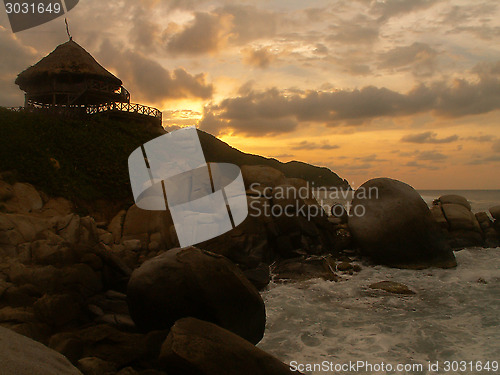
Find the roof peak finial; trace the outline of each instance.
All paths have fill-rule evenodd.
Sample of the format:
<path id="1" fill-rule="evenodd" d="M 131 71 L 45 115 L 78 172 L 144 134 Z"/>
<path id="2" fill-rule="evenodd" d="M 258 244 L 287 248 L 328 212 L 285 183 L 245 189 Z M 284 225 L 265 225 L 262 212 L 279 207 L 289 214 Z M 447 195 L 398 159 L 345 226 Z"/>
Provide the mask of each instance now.
<path id="1" fill-rule="evenodd" d="M 69 30 L 69 26 L 67 20 L 67 18 L 65 18 L 66 29 L 69 39 L 69 41 L 72 41 L 72 37 Z"/>

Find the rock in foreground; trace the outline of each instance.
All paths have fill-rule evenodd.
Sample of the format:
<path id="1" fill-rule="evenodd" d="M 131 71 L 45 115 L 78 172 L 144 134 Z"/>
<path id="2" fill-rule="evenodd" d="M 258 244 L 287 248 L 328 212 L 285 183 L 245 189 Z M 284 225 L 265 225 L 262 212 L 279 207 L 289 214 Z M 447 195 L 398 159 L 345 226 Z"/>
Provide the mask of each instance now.
<path id="1" fill-rule="evenodd" d="M 266 318 L 264 302 L 256 289 L 245 277 L 238 267 L 226 258 L 209 252 L 190 247 L 183 249 L 173 249 L 147 261 L 134 271 L 128 284 L 127 299 L 131 316 L 138 327 L 143 330 L 168 329 L 179 319 L 185 317 L 194 317 L 212 322 L 240 336 L 253 343 L 259 342 L 263 336 Z"/>
<path id="2" fill-rule="evenodd" d="M 361 186 L 356 192 L 352 204 L 351 216 L 349 218 L 349 228 L 363 255 L 370 257 L 376 263 L 403 268 L 412 268 L 419 269 L 429 267 L 437 267 L 448 268 L 456 266 L 456 261 L 452 251 L 442 234 L 428 207 L 416 190 L 402 182 L 387 178 L 379 178 L 370 180 Z"/>
<path id="3" fill-rule="evenodd" d="M 45 346 L 24 336 L 18 334 L 6 328 L 0 327 L 0 373 L 6 375 L 10 374 L 23 375 L 83 375 L 64 356 Z"/>
<path id="4" fill-rule="evenodd" d="M 395 294 L 412 295 L 416 293 L 404 284 L 396 282 L 390 281 L 383 281 L 375 283 L 374 283 L 369 286 L 369 288 L 374 289 L 378 289 L 386 291 Z"/>
<path id="5" fill-rule="evenodd" d="M 251 375 L 272 375 L 299 374 L 296 372 L 292 372 L 288 366 L 240 337 L 214 324 L 191 318 L 185 318 L 176 322 L 162 346 L 159 360 L 172 375 L 222 375 L 226 374 Z"/>

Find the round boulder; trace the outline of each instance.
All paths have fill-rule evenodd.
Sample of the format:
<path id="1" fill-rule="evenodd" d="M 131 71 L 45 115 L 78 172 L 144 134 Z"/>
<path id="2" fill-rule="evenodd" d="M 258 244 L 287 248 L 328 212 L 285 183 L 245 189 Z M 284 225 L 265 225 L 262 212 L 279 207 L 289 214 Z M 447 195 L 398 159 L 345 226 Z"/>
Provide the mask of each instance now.
<path id="1" fill-rule="evenodd" d="M 458 195 L 452 194 L 448 194 L 450 195 L 445 195 L 441 196 L 438 200 L 442 204 L 453 204 L 460 205 L 464 207 L 469 211 L 471 211 L 471 207 L 470 203 L 465 197 Z"/>
<path id="2" fill-rule="evenodd" d="M 442 233 L 432 215 L 427 205 L 416 190 L 402 182 L 387 178 L 376 178 L 368 181 L 357 189 L 354 197 L 348 223 L 354 239 L 360 247 L 362 253 L 368 256 L 377 263 L 396 267 L 420 269 L 433 266 L 447 268 L 456 266 L 456 260 Z"/>
<path id="3" fill-rule="evenodd" d="M 146 331 L 164 329 L 168 329 L 179 319 L 185 317 L 193 317 L 214 323 L 238 335 L 255 344 L 262 340 L 266 319 L 264 302 L 258 292 L 236 265 L 223 256 L 195 248 L 190 247 L 173 249 L 145 262 L 132 273 L 127 290 L 127 300 L 131 316 L 138 328 Z"/>

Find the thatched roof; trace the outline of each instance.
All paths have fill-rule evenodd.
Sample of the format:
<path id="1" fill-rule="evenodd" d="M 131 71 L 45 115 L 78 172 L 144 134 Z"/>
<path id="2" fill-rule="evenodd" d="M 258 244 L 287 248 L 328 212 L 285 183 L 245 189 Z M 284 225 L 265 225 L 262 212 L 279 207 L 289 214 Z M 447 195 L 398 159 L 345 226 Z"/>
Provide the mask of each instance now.
<path id="1" fill-rule="evenodd" d="M 74 41 L 71 40 L 60 45 L 52 52 L 37 63 L 19 74 L 15 82 L 22 90 L 25 85 L 35 82 L 46 77 L 71 74 L 72 75 L 82 75 L 110 82 L 120 86 L 123 82 L 116 77 L 102 66 L 84 49 Z"/>

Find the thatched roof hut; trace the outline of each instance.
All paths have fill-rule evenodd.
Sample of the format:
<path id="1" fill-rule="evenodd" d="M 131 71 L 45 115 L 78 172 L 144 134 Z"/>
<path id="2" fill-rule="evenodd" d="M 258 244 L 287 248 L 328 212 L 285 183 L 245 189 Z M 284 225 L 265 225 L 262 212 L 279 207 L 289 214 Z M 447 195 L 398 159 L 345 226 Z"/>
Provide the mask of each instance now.
<path id="1" fill-rule="evenodd" d="M 15 82 L 26 94 L 26 102 L 55 105 L 76 105 L 99 104 L 113 102 L 129 102 L 129 94 L 121 86 L 123 82 L 103 67 L 83 48 L 71 39 L 65 43 L 60 45 L 52 52 L 37 63 L 19 74 Z"/>

